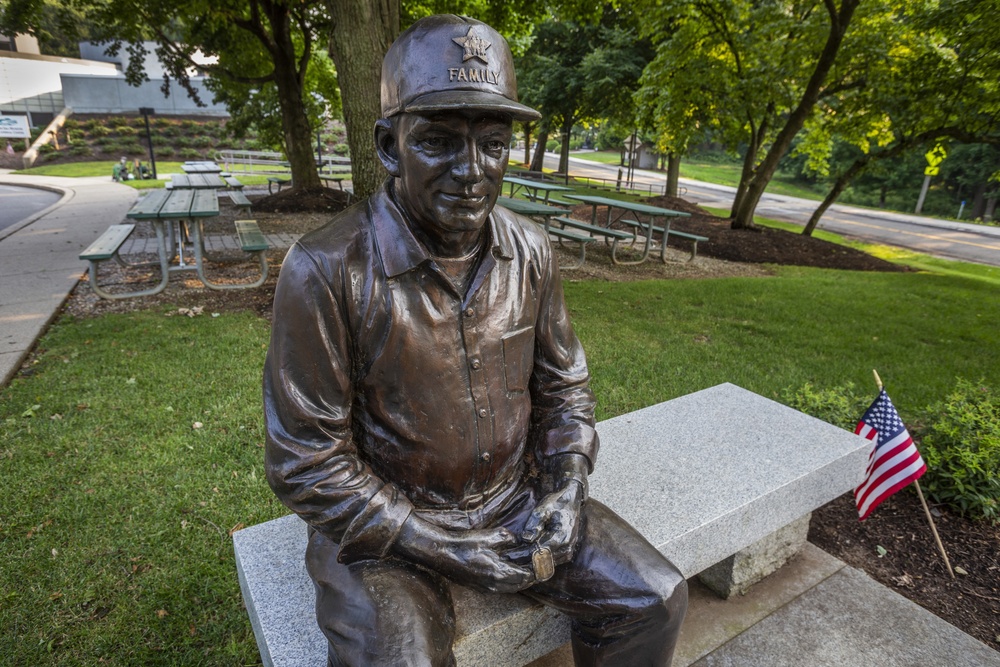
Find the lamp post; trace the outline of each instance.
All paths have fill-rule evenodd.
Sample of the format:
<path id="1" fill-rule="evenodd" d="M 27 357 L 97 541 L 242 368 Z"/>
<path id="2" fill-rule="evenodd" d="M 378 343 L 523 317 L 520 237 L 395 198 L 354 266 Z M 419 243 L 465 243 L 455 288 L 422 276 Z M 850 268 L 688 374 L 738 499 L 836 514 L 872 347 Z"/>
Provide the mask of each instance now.
<path id="1" fill-rule="evenodd" d="M 154 108 L 142 107 L 138 110 L 144 117 L 146 133 L 149 150 L 149 154 L 151 162 L 152 175 L 153 179 L 157 179 L 157 172 L 149 121 L 149 116 L 155 113 Z"/>

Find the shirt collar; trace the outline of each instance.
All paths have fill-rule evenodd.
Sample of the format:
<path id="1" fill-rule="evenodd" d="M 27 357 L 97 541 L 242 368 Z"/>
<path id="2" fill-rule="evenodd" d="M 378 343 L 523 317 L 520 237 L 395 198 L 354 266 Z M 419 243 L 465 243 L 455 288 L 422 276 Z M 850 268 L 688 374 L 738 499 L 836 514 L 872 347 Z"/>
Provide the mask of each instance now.
<path id="1" fill-rule="evenodd" d="M 380 256 L 386 276 L 395 277 L 415 268 L 431 258 L 427 249 L 415 238 L 405 215 L 391 194 L 392 178 L 388 178 L 369 200 L 369 214 L 372 222 L 377 250 Z M 495 210 L 489 216 L 488 221 L 492 246 L 491 251 L 495 257 L 509 260 L 513 259 L 512 244 L 508 227 Z"/>

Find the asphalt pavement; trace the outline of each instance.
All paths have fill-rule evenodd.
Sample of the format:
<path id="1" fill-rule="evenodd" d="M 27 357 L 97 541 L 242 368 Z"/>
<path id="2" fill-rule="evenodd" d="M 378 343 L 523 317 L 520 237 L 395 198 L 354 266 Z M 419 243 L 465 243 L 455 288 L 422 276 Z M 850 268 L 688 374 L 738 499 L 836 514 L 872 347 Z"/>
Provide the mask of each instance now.
<path id="1" fill-rule="evenodd" d="M 51 191 L 0 184 L 0 232 L 24 220 L 58 202 L 61 197 L 60 193 Z"/>

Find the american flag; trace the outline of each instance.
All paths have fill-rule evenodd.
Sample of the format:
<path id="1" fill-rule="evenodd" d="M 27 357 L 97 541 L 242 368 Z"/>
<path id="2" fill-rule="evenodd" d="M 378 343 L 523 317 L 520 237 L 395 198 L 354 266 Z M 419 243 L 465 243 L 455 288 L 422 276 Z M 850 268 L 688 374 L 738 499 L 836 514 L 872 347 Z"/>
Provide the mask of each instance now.
<path id="1" fill-rule="evenodd" d="M 926 466 L 889 397 L 883 389 L 858 423 L 855 433 L 875 441 L 875 446 L 870 458 L 864 481 L 854 492 L 860 520 L 864 520 L 878 505 L 895 492 L 921 477 L 926 470 Z"/>

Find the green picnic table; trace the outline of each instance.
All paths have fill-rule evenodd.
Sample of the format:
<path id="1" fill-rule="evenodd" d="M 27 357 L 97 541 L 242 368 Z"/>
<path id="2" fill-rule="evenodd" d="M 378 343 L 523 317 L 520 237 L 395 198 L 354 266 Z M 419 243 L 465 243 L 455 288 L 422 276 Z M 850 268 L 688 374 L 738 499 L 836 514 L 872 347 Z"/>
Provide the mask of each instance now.
<path id="1" fill-rule="evenodd" d="M 134 205 L 126 215 L 130 220 L 147 221 L 152 224 L 156 233 L 160 266 L 162 273 L 159 285 L 146 293 L 156 293 L 165 289 L 170 271 L 196 271 L 199 278 L 206 287 L 217 290 L 256 287 L 263 283 L 267 275 L 266 249 L 267 245 L 254 221 L 237 221 L 236 225 L 242 248 L 245 252 L 258 255 L 262 276 L 252 283 L 222 284 L 212 282 L 205 274 L 204 261 L 207 254 L 204 243 L 204 222 L 219 215 L 218 195 L 214 189 L 175 189 L 153 191 Z M 185 247 L 188 239 L 193 247 L 194 264 L 185 259 Z M 178 263 L 171 264 L 175 256 Z"/>
<path id="2" fill-rule="evenodd" d="M 216 173 L 187 173 L 185 174 L 176 174 L 172 175 L 170 183 L 172 189 L 222 189 L 229 187 L 228 183 Z"/>
<path id="3" fill-rule="evenodd" d="M 597 212 L 598 206 L 605 206 L 609 209 L 603 226 L 609 229 L 613 222 L 620 222 L 635 229 L 645 232 L 646 242 L 642 257 L 635 261 L 624 261 L 613 258 L 615 264 L 638 264 L 646 261 L 650 253 L 654 231 L 660 232 L 662 236 L 660 259 L 666 264 L 666 249 L 671 217 L 687 217 L 691 214 L 643 204 L 617 200 L 599 196 L 581 195 L 565 195 L 566 198 L 590 204 L 592 208 L 591 224 L 598 227 Z M 655 222 L 658 217 L 663 219 L 663 227 L 657 227 Z M 639 214 L 648 216 L 649 222 L 639 221 Z M 633 219 L 628 219 L 629 214 Z"/>
<path id="4" fill-rule="evenodd" d="M 510 176 L 505 176 L 503 180 L 510 185 L 509 197 L 513 198 L 517 191 L 523 190 L 525 194 L 531 201 L 537 202 L 540 197 L 546 205 L 552 192 L 571 191 L 569 187 L 546 183 L 541 181 L 526 179 Z"/>
<path id="5" fill-rule="evenodd" d="M 554 216 L 557 216 L 569 213 L 566 209 L 545 205 L 530 201 L 505 197 L 498 197 L 497 204 L 502 206 L 510 210 L 515 213 L 528 217 L 540 217 L 544 218 L 544 225 L 547 232 L 549 228 L 549 219 Z"/>
<path id="6" fill-rule="evenodd" d="M 185 173 L 212 173 L 217 174 L 222 172 L 222 168 L 218 164 L 213 161 L 187 161 L 180 166 Z"/>

